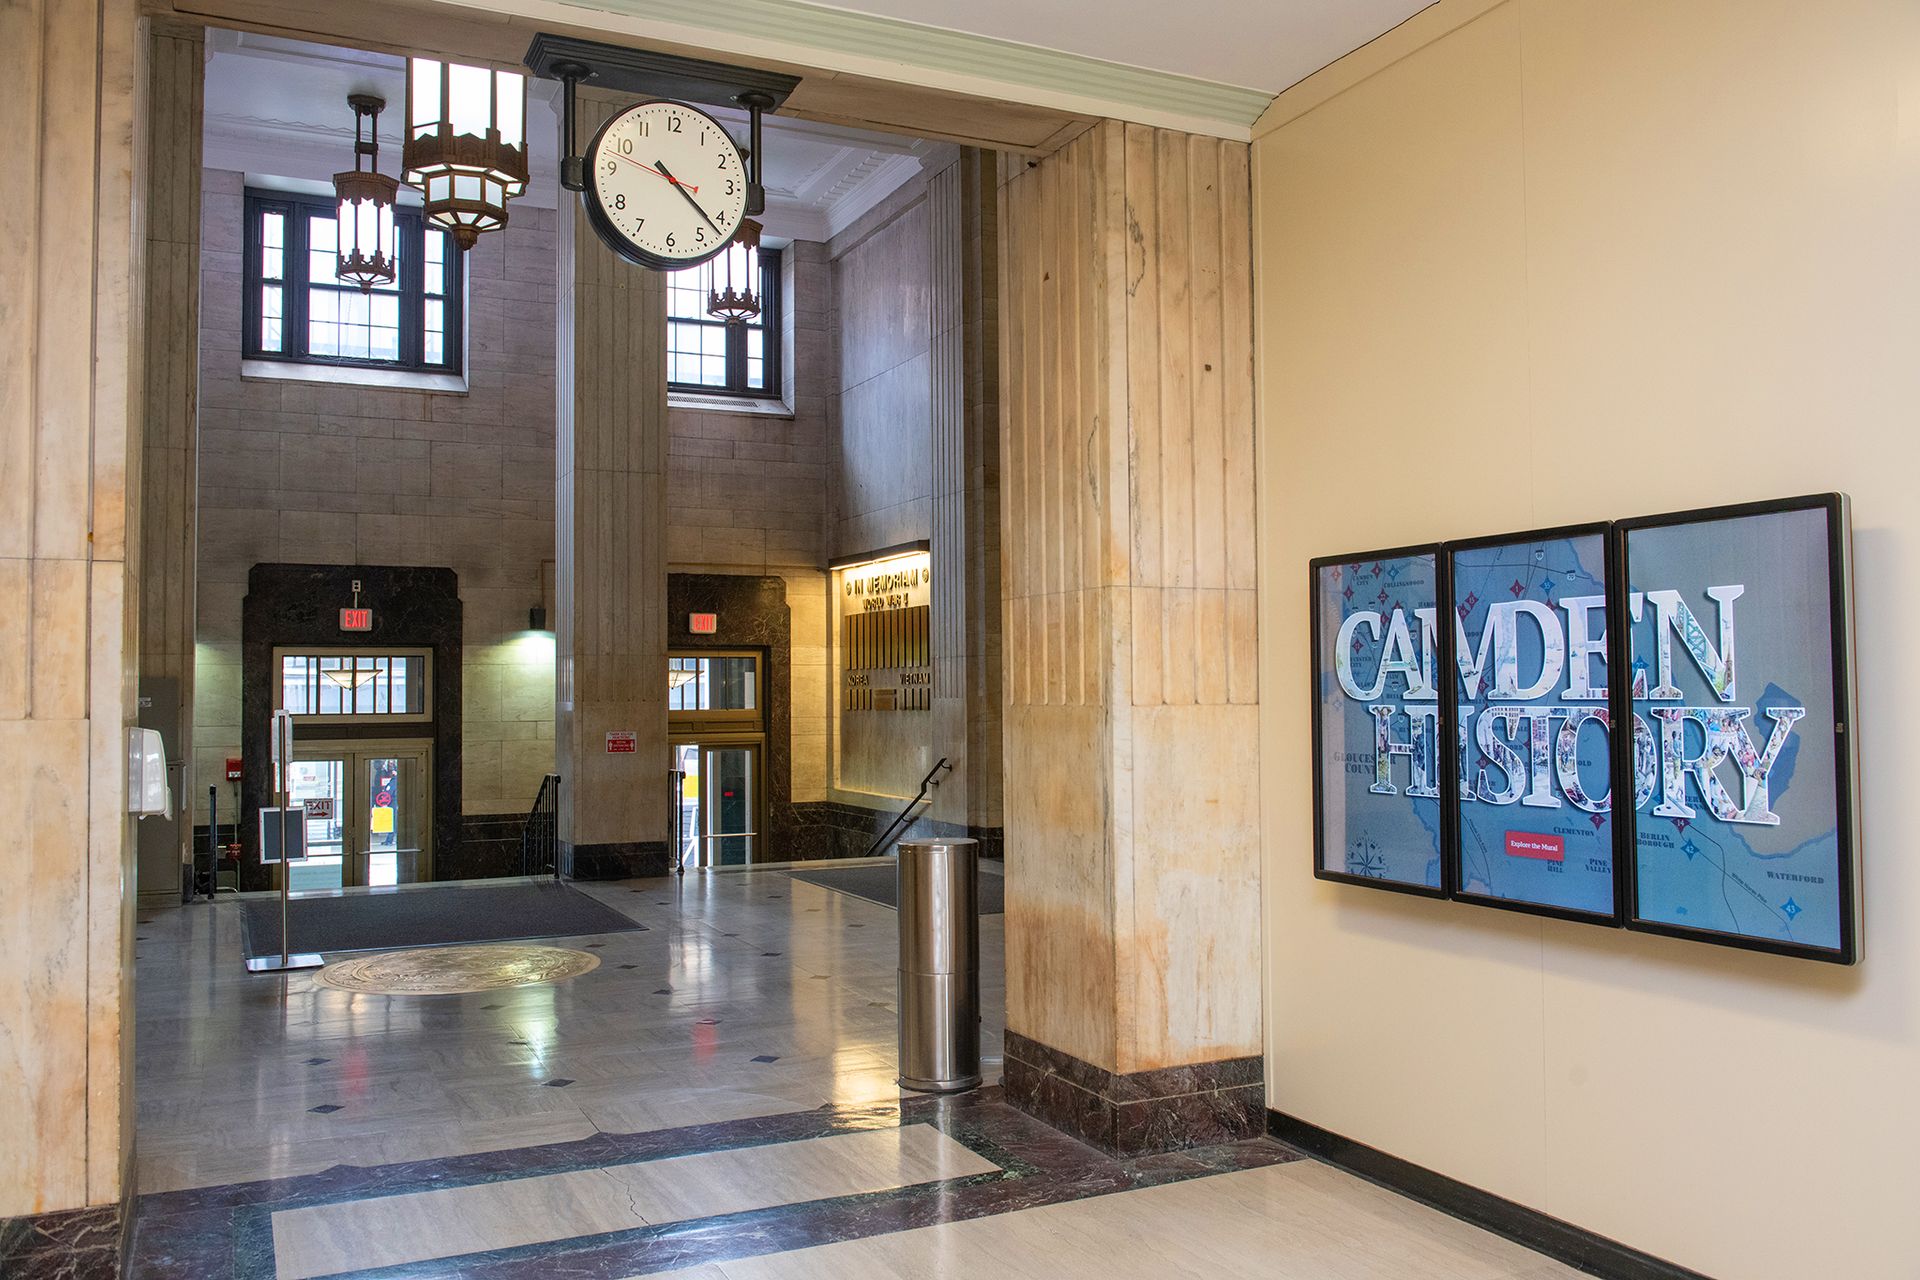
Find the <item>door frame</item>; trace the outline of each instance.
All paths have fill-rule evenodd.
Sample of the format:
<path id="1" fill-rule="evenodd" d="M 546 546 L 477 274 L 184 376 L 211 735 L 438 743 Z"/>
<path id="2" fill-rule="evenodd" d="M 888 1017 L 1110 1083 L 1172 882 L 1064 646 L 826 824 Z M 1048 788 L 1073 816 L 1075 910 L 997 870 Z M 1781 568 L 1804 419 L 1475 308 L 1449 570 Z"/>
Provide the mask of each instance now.
<path id="1" fill-rule="evenodd" d="M 705 768 L 705 752 L 717 749 L 746 749 L 751 759 L 753 802 L 750 816 L 752 843 L 748 860 L 741 866 L 752 866 L 763 860 L 761 856 L 768 846 L 766 826 L 769 799 L 766 777 L 767 737 L 761 732 L 682 732 L 670 733 L 669 750 L 677 753 L 678 748 L 690 746 L 702 753 L 699 788 L 694 808 L 704 829 L 708 807 L 707 787 L 710 771 Z M 717 869 L 709 860 L 710 839 L 717 838 L 702 830 L 692 870 L 706 871 Z M 674 858 L 680 857 L 680 833 L 677 825 L 683 797 L 677 790 L 673 798 L 675 821 Z"/>
<path id="2" fill-rule="evenodd" d="M 342 823 L 342 887 L 368 887 L 365 873 L 358 882 L 351 878 L 355 870 L 370 870 L 370 852 L 355 848 L 367 833 L 357 831 L 364 816 L 361 792 L 365 786 L 364 761 L 370 758 L 396 758 L 416 755 L 421 761 L 419 803 L 425 808 L 418 819 L 422 838 L 419 867 L 413 883 L 431 882 L 435 855 L 434 798 L 434 741 L 425 737 L 317 739 L 303 742 L 296 737 L 294 759 L 343 759 L 346 795 L 342 800 L 348 820 Z M 365 864 L 357 862 L 365 855 Z"/>

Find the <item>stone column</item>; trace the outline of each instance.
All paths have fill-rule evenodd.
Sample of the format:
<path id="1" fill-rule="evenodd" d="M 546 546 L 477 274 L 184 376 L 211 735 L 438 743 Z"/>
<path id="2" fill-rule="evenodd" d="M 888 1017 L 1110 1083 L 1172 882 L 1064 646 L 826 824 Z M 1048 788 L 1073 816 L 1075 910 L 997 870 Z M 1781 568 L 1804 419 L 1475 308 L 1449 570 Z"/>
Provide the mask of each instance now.
<path id="1" fill-rule="evenodd" d="M 1039 164 L 1008 157 L 1000 194 L 1003 522 L 1006 622 L 1005 816 L 1008 845 L 1006 1091 L 1015 1103 L 1110 1150 L 1140 1151 L 1248 1136 L 1262 1127 L 1250 238 L 1248 151 L 1244 145 L 1106 121 Z"/>
<path id="2" fill-rule="evenodd" d="M 116 1275 L 131 1148 L 133 825 L 127 814 L 126 761 L 138 662 L 138 501 L 141 454 L 140 289 L 144 233 L 137 223 L 145 132 L 138 130 L 146 46 L 134 0 L 22 0 L 0 7 L 0 133 L 9 146 L 12 197 L 0 204 L 0 241 L 9 247 L 8 269 L 0 274 L 0 594 L 14 605 L 0 619 L 0 826 L 6 837 L 7 888 L 0 895 L 0 1092 L 9 1106 L 0 1151 L 0 1274 Z"/>
<path id="3" fill-rule="evenodd" d="M 204 28 L 155 23 L 148 46 L 150 72 L 146 132 L 150 161 L 145 189 L 147 281 L 145 311 L 145 435 L 141 477 L 140 674 L 143 723 L 162 729 L 169 757 L 183 762 L 175 780 L 177 820 L 169 826 L 154 818 L 141 823 L 137 872 L 140 897 L 152 903 L 177 902 L 191 838 L 194 794 L 192 731 L 196 604 L 197 424 L 202 124 L 205 47 Z"/>
<path id="4" fill-rule="evenodd" d="M 998 361 L 995 162 L 989 153 L 967 148 L 956 161 L 929 178 L 930 279 L 931 485 L 930 560 L 932 570 L 933 750 L 948 757 L 953 769 L 935 792 L 930 815 L 937 825 L 979 838 L 984 853 L 1001 854 L 1001 758 Z"/>
<path id="5" fill-rule="evenodd" d="M 566 192 L 558 225 L 556 488 L 556 768 L 561 777 L 561 866 L 575 878 L 611 878 L 665 873 L 671 817 L 666 729 L 666 539 L 667 425 L 664 276 L 620 260 L 599 241 L 576 197 Z M 577 136 L 583 140 L 630 99 L 581 88 Z"/>

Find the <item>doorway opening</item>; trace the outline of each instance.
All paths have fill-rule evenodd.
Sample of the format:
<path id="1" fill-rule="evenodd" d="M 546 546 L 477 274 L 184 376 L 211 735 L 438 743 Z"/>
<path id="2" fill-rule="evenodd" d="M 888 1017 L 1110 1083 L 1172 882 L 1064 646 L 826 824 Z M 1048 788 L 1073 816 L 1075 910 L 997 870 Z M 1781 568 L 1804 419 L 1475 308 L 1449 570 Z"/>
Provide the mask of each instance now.
<path id="1" fill-rule="evenodd" d="M 668 712 L 674 823 L 673 849 L 676 871 L 746 865 L 762 861 L 765 801 L 762 769 L 766 742 L 762 687 L 762 654 L 756 650 L 730 651 L 672 651 L 668 659 Z"/>
<path id="2" fill-rule="evenodd" d="M 294 892 L 395 886 L 433 879 L 433 652 L 427 648 L 276 648 L 273 659 L 279 676 L 279 706 L 295 715 L 295 749 L 288 775 L 290 803 L 305 810 L 307 857 L 289 866 Z"/>
<path id="3" fill-rule="evenodd" d="M 297 743 L 289 776 L 290 803 L 305 808 L 307 858 L 291 864 L 292 888 L 295 892 L 356 887 L 390 887 L 432 879 L 431 816 L 431 746 L 420 741 Z"/>

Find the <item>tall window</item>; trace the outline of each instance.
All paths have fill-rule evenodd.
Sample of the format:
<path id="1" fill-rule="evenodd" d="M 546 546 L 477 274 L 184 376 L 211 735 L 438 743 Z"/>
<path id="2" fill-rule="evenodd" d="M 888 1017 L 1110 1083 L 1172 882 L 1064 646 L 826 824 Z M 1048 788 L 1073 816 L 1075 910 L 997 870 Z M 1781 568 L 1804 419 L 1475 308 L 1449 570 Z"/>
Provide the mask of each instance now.
<path id="1" fill-rule="evenodd" d="M 416 210 L 396 210 L 397 280 L 367 292 L 337 278 L 337 233 L 334 204 L 329 199 L 251 189 L 247 194 L 243 355 L 256 359 L 433 372 L 459 372 L 462 349 L 462 274 L 458 254 L 445 231 L 426 226 Z"/>
<path id="2" fill-rule="evenodd" d="M 668 275 L 669 339 L 669 382 L 674 391 L 736 396 L 779 397 L 781 382 L 779 365 L 780 303 L 780 255 L 777 250 L 763 249 L 759 252 L 762 313 L 750 323 L 734 325 L 707 316 L 707 304 L 715 273 L 728 255 L 745 255 L 744 248 L 734 245 L 718 258 Z M 740 270 L 740 256 L 734 259 L 736 275 Z"/>

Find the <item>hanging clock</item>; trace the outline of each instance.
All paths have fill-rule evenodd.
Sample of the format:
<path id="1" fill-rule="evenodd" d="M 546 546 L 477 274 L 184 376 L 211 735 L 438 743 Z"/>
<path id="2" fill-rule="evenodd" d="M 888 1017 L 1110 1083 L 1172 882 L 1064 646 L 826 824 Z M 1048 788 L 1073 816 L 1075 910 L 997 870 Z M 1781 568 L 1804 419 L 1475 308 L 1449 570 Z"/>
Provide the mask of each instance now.
<path id="1" fill-rule="evenodd" d="M 656 100 L 629 106 L 605 121 L 585 151 L 585 203 L 591 224 L 606 244 L 626 260 L 657 270 L 674 270 L 700 263 L 723 251 L 736 232 L 748 202 L 748 178 L 740 151 L 725 128 L 703 111 L 673 100 Z"/>

